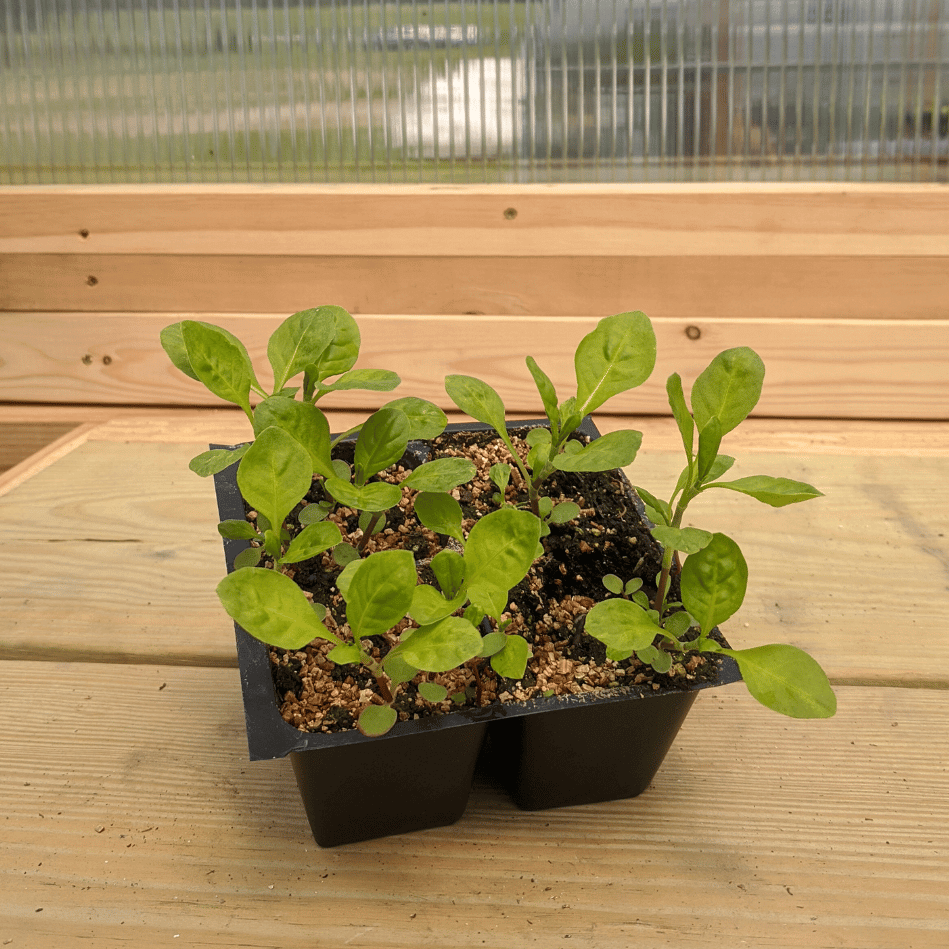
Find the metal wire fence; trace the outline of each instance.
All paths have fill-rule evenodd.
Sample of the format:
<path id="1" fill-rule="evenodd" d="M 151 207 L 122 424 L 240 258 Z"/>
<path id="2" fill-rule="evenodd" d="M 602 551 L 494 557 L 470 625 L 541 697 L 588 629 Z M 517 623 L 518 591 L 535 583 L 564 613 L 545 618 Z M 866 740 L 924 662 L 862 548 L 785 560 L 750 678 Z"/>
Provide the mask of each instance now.
<path id="1" fill-rule="evenodd" d="M 0 0 L 0 183 L 301 181 L 308 182 L 778 181 L 948 181 L 949 158 L 949 0 L 401 0 Z"/>

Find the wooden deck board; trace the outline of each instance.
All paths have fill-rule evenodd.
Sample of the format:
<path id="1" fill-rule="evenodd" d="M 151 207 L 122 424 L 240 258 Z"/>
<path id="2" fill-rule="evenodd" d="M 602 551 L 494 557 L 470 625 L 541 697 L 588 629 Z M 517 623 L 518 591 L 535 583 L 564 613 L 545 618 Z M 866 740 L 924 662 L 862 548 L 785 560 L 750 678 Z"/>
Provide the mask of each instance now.
<path id="1" fill-rule="evenodd" d="M 365 947 L 487 946 L 500 949 L 568 944 L 596 949 L 639 947 L 859 947 L 867 949 L 943 949 L 949 929 L 949 771 L 939 750 L 949 743 L 949 693 L 889 688 L 843 688 L 835 720 L 796 723 L 759 708 L 738 685 L 701 696 L 651 789 L 637 800 L 535 813 L 520 812 L 496 789 L 479 780 L 464 818 L 452 827 L 327 850 L 314 846 L 287 761 L 247 763 L 238 680 L 233 670 L 5 661 L 0 699 L 0 779 L 5 807 L 0 818 L 0 940 L 15 947 L 135 945 Z"/>

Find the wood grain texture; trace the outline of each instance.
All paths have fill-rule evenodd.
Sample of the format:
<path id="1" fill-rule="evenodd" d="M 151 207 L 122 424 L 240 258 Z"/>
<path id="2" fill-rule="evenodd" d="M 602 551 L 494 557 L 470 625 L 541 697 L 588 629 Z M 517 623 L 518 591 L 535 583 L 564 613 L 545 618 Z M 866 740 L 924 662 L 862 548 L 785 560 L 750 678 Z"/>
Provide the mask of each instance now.
<path id="1" fill-rule="evenodd" d="M 168 254 L 261 256 L 286 255 L 389 256 L 393 247 L 410 256 L 728 256 L 834 255 L 908 256 L 948 254 L 949 187 L 937 185 L 716 184 L 676 185 L 359 186 L 109 186 L 0 188 L 0 254 Z"/>
<path id="2" fill-rule="evenodd" d="M 949 419 L 949 320 L 884 320 L 664 319 L 654 319 L 660 357 L 649 381 L 639 389 L 612 400 L 606 408 L 616 413 L 669 413 L 664 380 L 676 370 L 688 385 L 718 352 L 733 346 L 749 345 L 762 355 L 769 372 L 757 413 L 769 416 L 798 417 Z M 173 313 L 18 313 L 0 315 L 0 333 L 6 358 L 0 365 L 0 399 L 33 402 L 222 405 L 221 401 L 173 367 L 158 343 L 160 329 L 180 318 L 200 318 L 226 327 L 246 343 L 265 387 L 270 384 L 265 343 L 284 317 L 273 314 Z M 473 374 L 497 388 L 511 412 L 542 412 L 542 405 L 523 358 L 532 353 L 564 397 L 576 385 L 573 354 L 580 339 L 597 325 L 594 317 L 417 316 L 394 314 L 360 316 L 362 347 L 359 366 L 395 369 L 403 379 L 401 390 L 451 408 L 443 383 L 447 373 Z M 332 408 L 378 407 L 391 396 L 354 390 L 331 395 L 324 400 Z"/>
<path id="3" fill-rule="evenodd" d="M 53 422 L 4 422 L 0 417 L 0 474 L 17 465 L 69 432 L 76 426 L 72 423 L 59 420 Z"/>
<path id="4" fill-rule="evenodd" d="M 406 256 L 395 243 L 386 255 L 374 257 L 338 256 L 325 247 L 322 256 L 59 254 L 0 254 L 0 300 L 8 311 L 274 312 L 285 313 L 324 303 L 339 304 L 354 314 L 377 313 L 414 314 L 588 315 L 603 316 L 639 308 L 654 318 L 701 319 L 944 319 L 949 273 L 945 256 L 856 256 L 841 254 L 763 258 L 758 256 L 630 255 L 617 257 L 555 256 Z"/>
<path id="5" fill-rule="evenodd" d="M 862 949 L 943 949 L 949 930 L 949 777 L 938 749 L 949 743 L 949 692 L 843 688 L 835 720 L 794 723 L 757 707 L 738 684 L 701 696 L 650 789 L 638 799 L 544 812 L 520 812 L 488 783 L 477 782 L 464 818 L 452 827 L 327 850 L 314 846 L 287 761 L 247 763 L 237 673 L 230 670 L 5 662 L 0 700 L 0 785 L 5 803 L 0 820 L 0 938 L 21 949 L 158 945 L 411 949 L 450 945 L 512 949 L 568 944 L 593 949 L 748 946 L 776 949 L 857 945 Z"/>
<path id="6" fill-rule="evenodd" d="M 0 657 L 40 659 L 53 653 L 75 659 L 234 665 L 233 630 L 213 591 L 224 570 L 213 487 L 187 470 L 187 461 L 208 443 L 128 442 L 129 429 L 110 433 L 123 441 L 89 441 L 0 498 L 0 521 L 22 541 L 8 567 L 0 607 Z M 750 565 L 749 590 L 743 610 L 725 628 L 737 647 L 786 641 L 812 652 L 835 680 L 923 685 L 934 689 L 949 686 L 949 641 L 936 633 L 944 624 L 949 566 L 949 516 L 942 494 L 949 475 L 949 454 L 853 455 L 812 451 L 772 454 L 760 450 L 737 463 L 734 475 L 771 474 L 814 483 L 825 497 L 778 511 L 729 491 L 707 491 L 690 509 L 690 524 L 712 530 L 724 530 L 741 544 Z M 633 483 L 668 496 L 681 463 L 679 451 L 645 449 L 629 471 Z M 927 642 L 927 662 L 922 664 L 906 642 Z"/>

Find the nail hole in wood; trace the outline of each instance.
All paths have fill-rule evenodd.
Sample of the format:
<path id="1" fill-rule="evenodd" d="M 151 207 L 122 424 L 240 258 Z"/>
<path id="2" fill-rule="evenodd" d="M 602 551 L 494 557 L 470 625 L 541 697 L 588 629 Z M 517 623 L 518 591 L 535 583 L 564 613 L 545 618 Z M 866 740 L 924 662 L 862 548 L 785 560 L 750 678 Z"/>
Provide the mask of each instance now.
<path id="1" fill-rule="evenodd" d="M 91 365 L 93 358 L 91 354 L 86 354 L 81 357 L 81 362 L 86 365 Z"/>
<path id="2" fill-rule="evenodd" d="M 512 220 L 516 218 L 518 213 L 516 209 L 512 207 L 506 209 L 503 213 L 505 218 L 509 220 Z"/>
<path id="3" fill-rule="evenodd" d="M 92 275 L 89 275 L 86 280 L 87 286 L 94 287 L 99 283 L 98 278 Z"/>
<path id="4" fill-rule="evenodd" d="M 111 355 L 104 355 L 102 358 L 103 365 L 110 365 L 113 361 Z"/>
<path id="5" fill-rule="evenodd" d="M 83 228 L 79 230 L 79 236 L 83 239 L 87 239 L 90 233 L 88 229 Z"/>
<path id="6" fill-rule="evenodd" d="M 694 325 L 690 325 L 686 327 L 685 332 L 686 336 L 691 340 L 698 340 L 701 336 L 701 332 L 700 328 Z"/>

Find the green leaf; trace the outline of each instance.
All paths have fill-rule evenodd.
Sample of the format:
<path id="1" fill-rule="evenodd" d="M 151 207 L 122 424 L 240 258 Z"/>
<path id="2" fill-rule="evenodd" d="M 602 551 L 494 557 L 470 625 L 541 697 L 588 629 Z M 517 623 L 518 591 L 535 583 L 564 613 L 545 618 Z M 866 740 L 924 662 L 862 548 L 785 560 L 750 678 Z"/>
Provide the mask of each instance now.
<path id="1" fill-rule="evenodd" d="M 460 504 L 450 495 L 440 492 L 423 492 L 416 497 L 414 503 L 415 514 L 423 525 L 436 533 L 449 536 L 463 542 L 462 524 L 463 516 Z"/>
<path id="2" fill-rule="evenodd" d="M 563 402 L 558 411 L 559 421 L 559 429 L 561 441 L 568 437 L 580 424 L 583 417 L 577 410 L 577 401 L 576 397 L 570 397 Z M 571 443 L 567 442 L 564 447 L 569 448 Z"/>
<path id="3" fill-rule="evenodd" d="M 450 598 L 457 596 L 463 590 L 466 570 L 464 558 L 458 552 L 447 550 L 440 550 L 432 559 L 430 565 L 434 575 L 444 595 Z"/>
<path id="4" fill-rule="evenodd" d="M 343 665 L 355 663 L 360 663 L 362 660 L 362 654 L 359 646 L 347 643 L 345 644 L 336 646 L 327 653 L 327 658 L 332 662 L 338 665 Z"/>
<path id="5" fill-rule="evenodd" d="M 182 322 L 177 322 L 162 329 L 160 333 L 160 342 L 164 350 L 175 367 L 196 381 L 201 381 L 192 367 L 182 333 Z"/>
<path id="6" fill-rule="evenodd" d="M 389 408 L 395 408 L 403 412 L 409 421 L 410 433 L 410 440 L 433 439 L 443 432 L 447 424 L 447 419 L 444 412 L 432 402 L 414 397 L 406 397 L 388 402 L 384 407 Z"/>
<path id="7" fill-rule="evenodd" d="M 558 402 L 555 387 L 550 379 L 531 356 L 526 356 L 526 364 L 532 376 L 543 404 L 552 432 L 557 431 L 559 426 L 559 415 Z"/>
<path id="8" fill-rule="evenodd" d="M 735 462 L 734 458 L 730 456 L 719 454 L 715 459 L 704 477 L 703 482 L 711 482 L 716 480 L 733 466 Z"/>
<path id="9" fill-rule="evenodd" d="M 478 470 L 469 459 L 448 457 L 433 460 L 420 465 L 402 482 L 402 486 L 425 492 L 446 492 L 472 479 Z"/>
<path id="10" fill-rule="evenodd" d="M 600 472 L 625 467 L 634 461 L 642 440 L 642 433 L 630 430 L 621 430 L 604 435 L 592 441 L 581 450 L 572 454 L 562 453 L 554 457 L 553 464 L 558 470 L 572 472 Z"/>
<path id="11" fill-rule="evenodd" d="M 228 539 L 257 539 L 258 535 L 255 527 L 246 520 L 234 519 L 230 519 L 222 521 L 218 525 L 218 531 L 221 536 Z"/>
<path id="12" fill-rule="evenodd" d="M 221 472 L 241 459 L 250 447 L 250 443 L 234 449 L 213 449 L 198 455 L 191 459 L 189 466 L 190 470 L 202 477 L 206 477 Z"/>
<path id="13" fill-rule="evenodd" d="M 398 714 L 391 706 L 370 704 L 363 709 L 357 721 L 357 727 L 360 732 L 368 737 L 376 737 L 386 734 L 397 722 Z"/>
<path id="14" fill-rule="evenodd" d="M 656 359 L 656 339 L 651 323 L 644 313 L 637 311 L 615 315 L 601 320 L 593 331 L 581 340 L 575 354 L 575 367 L 577 383 L 577 413 L 582 416 L 593 412 L 612 397 L 642 384 L 652 372 Z"/>
<path id="15" fill-rule="evenodd" d="M 519 679 L 524 676 L 527 664 L 532 652 L 529 644 L 520 635 L 508 635 L 503 649 L 493 654 L 490 659 L 490 663 L 495 672 L 499 675 L 509 679 Z"/>
<path id="16" fill-rule="evenodd" d="M 466 579 L 469 599 L 497 620 L 506 607 L 508 591 L 523 579 L 533 562 L 540 535 L 540 522 L 532 513 L 512 508 L 503 508 L 487 514 L 471 528 L 465 548 Z"/>
<path id="17" fill-rule="evenodd" d="M 666 388 L 669 404 L 681 435 L 685 451 L 690 463 L 693 457 L 694 434 L 695 426 L 694 421 L 688 409 L 683 390 L 681 378 L 678 373 L 674 373 L 667 379 Z"/>
<path id="18" fill-rule="evenodd" d="M 307 494 L 312 482 L 312 466 L 309 454 L 295 439 L 277 427 L 269 427 L 260 434 L 241 460 L 237 474 L 237 482 L 244 499 L 267 518 L 271 525 L 280 528 L 291 509 Z"/>
<path id="19" fill-rule="evenodd" d="M 657 516 L 650 515 L 650 519 L 658 523 L 670 524 L 672 520 L 672 510 L 668 503 L 656 497 L 642 487 L 635 486 L 634 489 L 643 501 Z"/>
<path id="20" fill-rule="evenodd" d="M 324 488 L 338 503 L 356 510 L 372 512 L 386 511 L 398 504 L 401 497 L 401 487 L 385 482 L 375 482 L 359 487 L 336 477 L 327 479 L 324 483 Z"/>
<path id="21" fill-rule="evenodd" d="M 356 442 L 354 461 L 354 483 L 362 487 L 371 476 L 382 471 L 400 459 L 405 452 L 409 438 L 409 423 L 404 413 L 397 409 L 385 408 L 375 411 L 364 423 Z"/>
<path id="22" fill-rule="evenodd" d="M 715 482 L 707 485 L 706 488 L 723 488 L 745 494 L 774 507 L 780 507 L 823 496 L 821 492 L 809 484 L 788 479 L 759 475 L 739 479 L 729 482 Z"/>
<path id="23" fill-rule="evenodd" d="M 336 323 L 329 343 L 314 361 L 310 362 L 305 368 L 308 374 L 317 382 L 322 382 L 327 378 L 347 372 L 353 367 L 358 357 L 360 345 L 360 335 L 356 322 L 348 312 L 337 306 L 322 306 L 315 309 L 318 319 L 331 318 Z"/>
<path id="24" fill-rule="evenodd" d="M 508 638 L 507 634 L 500 632 L 491 632 L 483 637 L 482 642 L 482 648 L 479 655 L 483 658 L 488 658 L 501 651 L 506 645 Z"/>
<path id="25" fill-rule="evenodd" d="M 635 578 L 631 578 L 625 585 L 623 592 L 627 595 L 631 595 L 641 589 L 643 585 L 643 580 L 637 577 Z"/>
<path id="26" fill-rule="evenodd" d="M 489 476 L 492 481 L 498 488 L 502 496 L 502 498 L 510 481 L 511 471 L 511 466 L 502 462 L 493 464 L 489 471 Z"/>
<path id="27" fill-rule="evenodd" d="M 463 606 L 467 597 L 463 591 L 451 600 L 447 599 L 431 585 L 422 584 L 415 587 L 410 607 L 407 611 L 408 615 L 421 626 L 432 624 L 450 615 Z"/>
<path id="28" fill-rule="evenodd" d="M 337 565 L 344 568 L 356 561 L 362 562 L 359 553 L 352 545 L 344 542 L 337 545 L 333 550 L 333 558 Z"/>
<path id="29" fill-rule="evenodd" d="M 470 604 L 464 611 L 463 615 L 466 620 L 476 627 L 480 625 L 486 615 L 484 611 L 478 607 L 472 604 Z"/>
<path id="30" fill-rule="evenodd" d="M 650 666 L 658 673 L 663 674 L 669 671 L 672 665 L 672 658 L 670 654 L 651 645 L 643 649 L 635 651 L 637 658 L 642 662 Z"/>
<path id="31" fill-rule="evenodd" d="M 835 714 L 837 706 L 836 697 L 823 670 L 817 662 L 805 652 L 791 645 L 773 644 L 743 650 L 721 649 L 723 653 L 735 659 L 747 688 L 753 697 L 768 708 L 793 718 L 828 718 Z"/>
<path id="32" fill-rule="evenodd" d="M 257 384 L 249 356 L 243 344 L 227 331 L 203 322 L 185 320 L 180 324 L 181 336 L 190 364 L 195 375 L 212 393 L 225 400 L 237 404 L 250 414 L 249 391 Z"/>
<path id="33" fill-rule="evenodd" d="M 249 547 L 238 554 L 234 560 L 234 569 L 238 570 L 245 567 L 255 567 L 261 560 L 263 553 L 262 548 L 256 547 Z"/>
<path id="34" fill-rule="evenodd" d="M 340 543 L 342 538 L 339 529 L 334 522 L 324 521 L 305 527 L 293 540 L 284 556 L 278 562 L 282 564 L 301 562 L 316 556 Z"/>
<path id="35" fill-rule="evenodd" d="M 310 456 L 312 469 L 324 477 L 332 477 L 334 473 L 330 452 L 330 435 L 328 422 L 322 411 L 309 403 L 299 402 L 284 396 L 271 396 L 260 403 L 254 410 L 254 430 L 257 435 L 268 427 L 275 426 L 286 432 L 303 446 Z"/>
<path id="36" fill-rule="evenodd" d="M 333 391 L 351 390 L 390 391 L 398 387 L 401 381 L 400 377 L 394 372 L 389 370 L 367 369 L 360 369 L 347 371 L 331 384 L 319 384 L 320 395 Z"/>
<path id="37" fill-rule="evenodd" d="M 663 624 L 665 632 L 679 640 L 692 626 L 692 619 L 690 615 L 687 611 L 682 610 L 671 615 L 666 618 Z"/>
<path id="38" fill-rule="evenodd" d="M 450 616 L 434 624 L 423 626 L 413 632 L 410 639 L 399 647 L 400 653 L 408 663 L 423 671 L 430 672 L 445 672 L 455 668 L 479 654 L 482 644 L 482 639 L 477 629 L 464 618 Z"/>
<path id="39" fill-rule="evenodd" d="M 651 530 L 652 536 L 665 548 L 669 548 L 689 554 L 694 554 L 701 550 L 711 542 L 713 535 L 709 532 L 695 528 L 674 528 L 660 525 Z"/>
<path id="40" fill-rule="evenodd" d="M 621 595 L 624 591 L 624 586 L 622 580 L 614 574 L 608 574 L 602 578 L 603 585 L 608 591 L 617 595 Z"/>
<path id="41" fill-rule="evenodd" d="M 464 412 L 472 418 L 494 427 L 499 433 L 506 432 L 504 405 L 500 397 L 492 387 L 478 379 L 463 375 L 448 375 L 445 380 L 446 392 L 455 404 Z"/>
<path id="42" fill-rule="evenodd" d="M 703 635 L 707 635 L 713 627 L 725 621 L 737 611 L 742 604 L 746 590 L 748 573 L 746 563 L 738 545 L 724 534 L 716 533 L 709 544 L 701 550 L 687 558 L 681 572 L 682 603 L 699 624 Z"/>
<path id="43" fill-rule="evenodd" d="M 300 649 L 317 637 L 337 641 L 317 617 L 301 589 L 287 576 L 269 569 L 241 568 L 226 576 L 217 586 L 217 594 L 227 613 L 250 634 L 266 643 L 286 649 Z"/>
<path id="44" fill-rule="evenodd" d="M 748 416 L 759 400 L 765 374 L 765 367 L 759 356 L 748 347 L 739 347 L 719 353 L 694 382 L 691 394 L 693 414 L 698 427 L 701 432 L 713 415 L 719 419 L 722 435 L 727 434 Z"/>
<path id="45" fill-rule="evenodd" d="M 434 703 L 441 703 L 447 696 L 447 689 L 442 685 L 435 683 L 427 682 L 423 682 L 418 684 L 418 691 L 421 696 L 428 701 Z"/>
<path id="46" fill-rule="evenodd" d="M 347 620 L 355 640 L 385 633 L 399 622 L 411 607 L 417 580 L 416 568 L 412 552 L 405 550 L 391 550 L 377 552 L 364 559 L 351 575 L 345 597 L 347 605 Z"/>
<path id="47" fill-rule="evenodd" d="M 721 424 L 716 416 L 712 416 L 705 424 L 699 435 L 699 447 L 697 465 L 697 471 L 699 482 L 704 481 L 708 475 L 717 457 L 722 438 Z"/>
<path id="48" fill-rule="evenodd" d="M 388 653 L 383 662 L 383 667 L 390 680 L 393 687 L 413 680 L 418 673 L 417 669 L 403 659 L 397 647 Z"/>
<path id="49" fill-rule="evenodd" d="M 346 599 L 350 581 L 353 575 L 362 563 L 362 559 L 358 557 L 347 562 L 336 579 L 336 585 L 344 599 Z"/>
<path id="50" fill-rule="evenodd" d="M 297 312 L 283 321 L 270 337 L 267 350 L 269 360 L 273 369 L 275 380 L 274 393 L 280 392 L 290 378 L 317 364 L 334 338 L 336 330 L 336 317 L 326 307 Z"/>
<path id="51" fill-rule="evenodd" d="M 300 512 L 298 516 L 298 520 L 301 526 L 307 526 L 324 521 L 332 509 L 335 505 L 331 502 L 323 502 L 311 503 L 305 506 Z"/>
<path id="52" fill-rule="evenodd" d="M 596 604 L 586 615 L 584 630 L 590 635 L 604 643 L 608 648 L 623 652 L 628 656 L 634 652 L 650 646 L 655 638 L 661 631 L 650 615 L 632 601 L 617 598 L 604 600 Z"/>
<path id="53" fill-rule="evenodd" d="M 549 522 L 553 524 L 561 524 L 569 522 L 579 516 L 581 509 L 575 502 L 567 501 L 554 506 L 550 515 Z"/>

